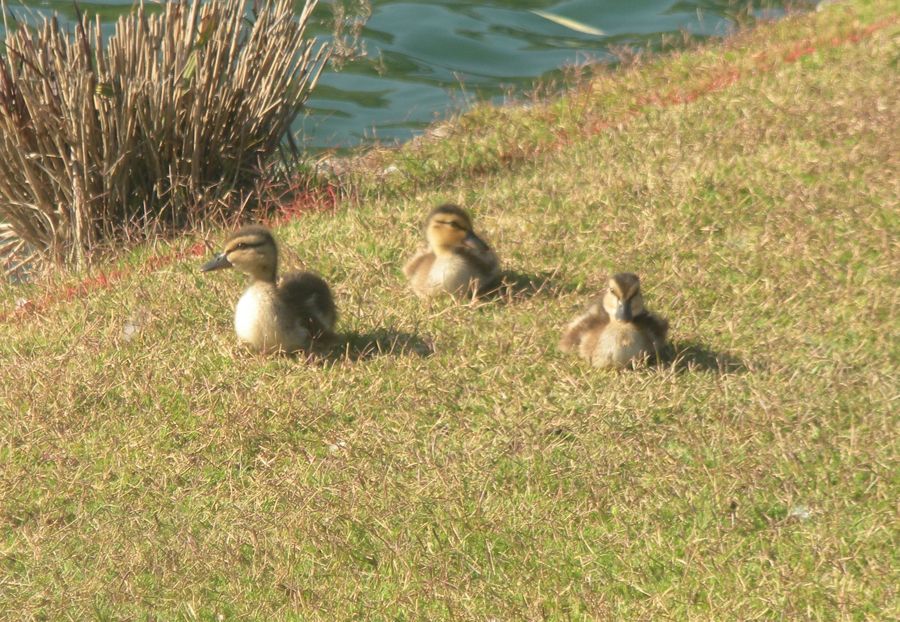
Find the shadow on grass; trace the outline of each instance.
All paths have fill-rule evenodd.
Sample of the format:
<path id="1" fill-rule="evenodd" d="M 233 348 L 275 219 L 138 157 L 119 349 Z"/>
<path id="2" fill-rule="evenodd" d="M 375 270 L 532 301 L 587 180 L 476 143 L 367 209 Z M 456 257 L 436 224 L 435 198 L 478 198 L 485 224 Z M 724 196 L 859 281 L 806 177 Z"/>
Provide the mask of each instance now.
<path id="1" fill-rule="evenodd" d="M 511 270 L 504 270 L 500 276 L 500 285 L 480 296 L 485 300 L 494 300 L 506 302 L 512 302 L 518 299 L 525 299 L 540 296 L 552 297 L 564 293 L 574 291 L 574 288 L 557 280 L 557 271 L 529 274 Z"/>
<path id="2" fill-rule="evenodd" d="M 746 364 L 735 356 L 725 352 L 716 352 L 699 343 L 693 342 L 672 342 L 664 356 L 662 362 L 665 366 L 672 367 L 676 372 L 699 371 L 722 374 L 731 373 L 743 373 L 748 371 Z"/>
<path id="3" fill-rule="evenodd" d="M 347 360 L 354 362 L 368 360 L 383 356 L 398 356 L 413 355 L 421 357 L 426 357 L 433 354 L 433 347 L 431 343 L 414 334 L 388 329 L 379 329 L 364 333 L 346 333 L 335 338 L 328 348 L 319 350 L 320 354 L 326 358 L 334 361 Z"/>

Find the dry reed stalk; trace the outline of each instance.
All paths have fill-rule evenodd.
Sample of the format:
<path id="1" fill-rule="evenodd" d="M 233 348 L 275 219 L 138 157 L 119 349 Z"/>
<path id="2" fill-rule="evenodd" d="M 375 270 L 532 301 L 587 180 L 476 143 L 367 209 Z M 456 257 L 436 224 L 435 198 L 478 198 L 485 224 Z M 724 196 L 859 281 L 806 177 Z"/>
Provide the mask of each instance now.
<path id="1" fill-rule="evenodd" d="M 253 183 L 282 140 L 316 83 L 331 48 L 304 34 L 317 0 L 308 0 L 298 16 L 291 0 L 256 1 L 253 20 L 248 18 L 244 0 L 169 2 L 160 14 L 149 14 L 142 5 L 118 20 L 105 46 L 99 20 L 80 15 L 72 35 L 62 29 L 56 17 L 44 18 L 36 28 L 22 27 L 6 34 L 5 54 L 0 59 L 0 221 L 19 243 L 34 250 L 38 258 L 55 263 L 85 264 L 92 247 L 115 238 L 124 228 L 159 223 L 182 226 L 226 194 Z"/>

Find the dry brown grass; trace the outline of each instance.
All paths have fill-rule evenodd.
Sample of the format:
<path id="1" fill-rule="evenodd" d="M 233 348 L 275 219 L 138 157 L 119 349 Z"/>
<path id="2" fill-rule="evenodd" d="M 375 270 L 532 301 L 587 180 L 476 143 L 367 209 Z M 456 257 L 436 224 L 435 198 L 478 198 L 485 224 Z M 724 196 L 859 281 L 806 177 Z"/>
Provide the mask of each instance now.
<path id="1" fill-rule="evenodd" d="M 230 312 L 242 284 L 237 275 L 203 278 L 197 261 L 179 261 L 1 327 L 0 403 L 0 610 L 23 619 L 338 620 L 882 620 L 898 618 L 897 340 L 900 269 L 898 204 L 896 29 L 884 28 L 836 47 L 824 47 L 684 104 L 644 109 L 618 128 L 579 138 L 509 170 L 452 179 L 443 186 L 318 213 L 277 229 L 291 264 L 319 270 L 333 284 L 342 316 L 343 347 L 311 361 L 248 356 L 234 346 Z M 405 289 L 399 266 L 418 242 L 420 218 L 444 199 L 464 203 L 511 271 L 546 286 L 488 304 L 422 303 Z M 560 330 L 613 269 L 638 270 L 649 306 L 672 320 L 675 362 L 635 373 L 600 373 L 555 350 Z M 734 63 L 755 62 L 756 54 L 858 29 L 897 12 L 888 1 L 848 5 L 761 29 L 747 47 L 729 47 Z M 622 86 L 718 73 L 723 55 L 706 50 L 624 73 Z M 0 290 L 0 301 L 41 293 L 35 287 Z"/>
<path id="2" fill-rule="evenodd" d="M 291 0 L 262 1 L 252 20 L 247 19 L 243 0 L 202 3 L 195 0 L 189 3 L 167 2 L 162 13 L 146 11 L 141 3 L 133 13 L 120 18 L 107 42 L 103 40 L 99 21 L 82 16 L 71 38 L 55 19 L 45 19 L 38 28 L 20 27 L 9 33 L 0 67 L 0 223 L 0 242 L 20 253 L 25 243 L 42 259 L 81 264 L 92 250 L 126 228 L 144 228 L 151 224 L 183 225 L 226 205 L 229 194 L 253 182 L 277 147 L 314 86 L 329 50 L 304 34 L 315 0 L 305 4 L 298 18 Z"/>

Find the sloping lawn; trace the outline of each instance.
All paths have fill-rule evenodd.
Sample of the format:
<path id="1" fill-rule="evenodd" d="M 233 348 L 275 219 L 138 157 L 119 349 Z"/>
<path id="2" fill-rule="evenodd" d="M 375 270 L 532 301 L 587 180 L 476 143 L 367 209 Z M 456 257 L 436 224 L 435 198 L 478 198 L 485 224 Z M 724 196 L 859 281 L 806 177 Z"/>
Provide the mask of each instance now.
<path id="1" fill-rule="evenodd" d="M 898 618 L 898 285 L 900 278 L 898 35 L 896 5 L 878 0 L 837 6 L 756 30 L 720 49 L 699 50 L 599 79 L 597 85 L 530 111 L 475 112 L 458 124 L 508 115 L 507 135 L 487 128 L 402 150 L 393 187 L 278 228 L 287 265 L 318 270 L 336 290 L 343 341 L 332 353 L 304 359 L 256 357 L 237 348 L 230 321 L 243 282 L 237 273 L 199 274 L 200 260 L 181 260 L 0 324 L 0 611 L 4 619 L 199 620 L 511 620 L 516 619 L 885 620 Z M 671 319 L 675 361 L 635 373 L 603 373 L 555 350 L 562 327 L 618 269 L 640 273 L 648 306 Z M 399 268 L 418 243 L 420 220 L 431 207 L 447 200 L 470 208 L 480 233 L 495 246 L 514 285 L 492 302 L 419 301 L 406 288 Z M 685 102 L 638 101 L 627 85 L 702 82 L 726 65 L 757 68 Z M 592 131 L 563 113 L 590 108 L 620 120 Z M 483 145 L 510 145 L 515 126 L 535 156 L 506 158 Z M 56 283 L 2 291 L 4 306 Z M 564 141 L 537 131 L 554 113 L 553 131 L 569 128 Z M 813 41 L 798 58 L 785 53 Z"/>

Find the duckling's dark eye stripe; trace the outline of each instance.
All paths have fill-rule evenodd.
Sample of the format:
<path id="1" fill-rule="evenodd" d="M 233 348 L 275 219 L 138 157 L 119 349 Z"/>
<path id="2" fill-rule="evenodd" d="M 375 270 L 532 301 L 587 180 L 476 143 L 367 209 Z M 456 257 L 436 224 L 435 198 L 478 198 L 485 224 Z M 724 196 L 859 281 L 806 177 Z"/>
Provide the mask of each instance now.
<path id="1" fill-rule="evenodd" d="M 226 252 L 232 252 L 236 250 L 243 249 L 260 247 L 266 243 L 262 241 L 258 242 L 240 242 L 231 248 Z"/>
<path id="2" fill-rule="evenodd" d="M 439 224 L 450 226 L 460 230 L 465 230 L 465 227 L 454 221 L 444 221 L 436 220 L 435 222 Z"/>

